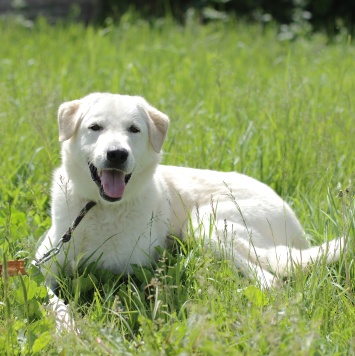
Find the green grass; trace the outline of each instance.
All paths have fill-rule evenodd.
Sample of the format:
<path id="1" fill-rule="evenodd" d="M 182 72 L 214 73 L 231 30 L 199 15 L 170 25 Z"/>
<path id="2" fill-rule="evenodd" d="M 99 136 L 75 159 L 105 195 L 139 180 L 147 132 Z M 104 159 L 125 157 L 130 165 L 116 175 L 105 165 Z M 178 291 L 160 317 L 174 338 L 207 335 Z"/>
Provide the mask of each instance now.
<path id="1" fill-rule="evenodd" d="M 278 42 L 276 29 L 237 23 L 179 26 L 166 19 L 150 24 L 126 14 L 118 25 L 99 29 L 73 24 L 49 26 L 42 20 L 29 27 L 8 18 L 0 21 L 1 44 L 0 49 L 0 260 L 33 256 L 37 240 L 50 225 L 49 209 L 51 172 L 60 162 L 57 138 L 56 110 L 61 102 L 81 97 L 94 90 L 142 95 L 171 118 L 171 126 L 165 146 L 164 163 L 244 172 L 270 185 L 293 206 L 314 244 L 346 233 L 352 242 L 354 231 L 353 201 L 355 113 L 354 101 L 355 77 L 354 65 L 355 49 L 347 37 L 331 43 L 321 35 L 292 42 Z M 63 290 L 75 310 L 77 323 L 82 331 L 80 336 L 55 334 L 53 321 L 42 306 L 47 299 L 41 276 L 8 278 L 0 281 L 0 353 L 9 355 L 26 354 L 70 354 L 217 355 L 223 354 L 268 355 L 341 355 L 355 353 L 354 262 L 351 247 L 341 263 L 327 267 L 320 262 L 306 274 L 297 272 L 281 289 L 262 291 L 238 274 L 227 261 L 214 258 L 192 239 L 163 254 L 156 270 L 138 269 L 132 278 L 117 281 L 110 273 L 94 271 L 91 266 L 73 280 L 64 277 Z M 344 191 L 343 198 L 337 197 L 340 189 Z"/>

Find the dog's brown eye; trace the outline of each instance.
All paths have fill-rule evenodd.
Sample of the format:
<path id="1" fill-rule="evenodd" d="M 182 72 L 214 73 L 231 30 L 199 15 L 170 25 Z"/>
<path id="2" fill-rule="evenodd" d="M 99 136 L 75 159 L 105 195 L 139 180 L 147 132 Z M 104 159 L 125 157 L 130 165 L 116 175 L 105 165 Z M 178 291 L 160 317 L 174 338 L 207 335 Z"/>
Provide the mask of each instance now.
<path id="1" fill-rule="evenodd" d="M 137 133 L 140 132 L 140 129 L 134 125 L 132 125 L 129 127 L 129 131 L 133 133 Z"/>
<path id="2" fill-rule="evenodd" d="M 98 131 L 102 130 L 102 127 L 101 126 L 97 124 L 92 124 L 94 125 L 89 126 L 89 129 L 93 131 Z"/>

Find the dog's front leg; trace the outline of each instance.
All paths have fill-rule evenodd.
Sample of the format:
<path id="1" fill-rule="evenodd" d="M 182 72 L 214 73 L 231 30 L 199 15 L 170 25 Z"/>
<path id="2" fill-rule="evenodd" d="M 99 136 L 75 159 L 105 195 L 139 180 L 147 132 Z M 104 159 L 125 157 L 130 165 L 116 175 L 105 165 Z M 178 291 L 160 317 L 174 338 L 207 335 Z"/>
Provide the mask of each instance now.
<path id="1" fill-rule="evenodd" d="M 67 331 L 73 332 L 73 330 L 76 334 L 80 333 L 76 326 L 69 306 L 62 299 L 57 296 L 51 287 L 47 286 L 47 289 L 49 297 L 49 304 L 48 302 L 49 312 L 54 316 L 56 324 L 56 331 L 59 332 L 69 332 Z"/>

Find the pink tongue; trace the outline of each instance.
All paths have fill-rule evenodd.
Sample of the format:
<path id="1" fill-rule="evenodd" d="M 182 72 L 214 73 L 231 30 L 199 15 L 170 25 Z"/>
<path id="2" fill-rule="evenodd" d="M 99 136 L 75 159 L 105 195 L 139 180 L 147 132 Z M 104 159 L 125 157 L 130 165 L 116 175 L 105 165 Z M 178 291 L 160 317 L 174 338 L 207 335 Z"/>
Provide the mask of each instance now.
<path id="1" fill-rule="evenodd" d="M 103 170 L 102 172 L 101 181 L 104 191 L 106 195 L 112 198 L 118 198 L 122 197 L 123 194 L 125 189 L 125 174 L 122 172 L 114 170 Z"/>

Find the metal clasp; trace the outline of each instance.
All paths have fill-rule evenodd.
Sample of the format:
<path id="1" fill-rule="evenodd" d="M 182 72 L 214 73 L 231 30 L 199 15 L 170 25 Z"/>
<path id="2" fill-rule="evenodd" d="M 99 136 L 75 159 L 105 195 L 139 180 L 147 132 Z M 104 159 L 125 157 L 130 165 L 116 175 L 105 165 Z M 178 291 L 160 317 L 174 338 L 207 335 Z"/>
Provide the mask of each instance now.
<path id="1" fill-rule="evenodd" d="M 40 259 L 36 259 L 33 261 L 35 261 L 34 265 L 37 267 L 39 267 L 44 263 L 48 261 L 58 254 L 59 254 L 60 251 L 64 243 L 63 240 L 60 240 L 56 247 L 53 248 L 44 253 Z"/>

